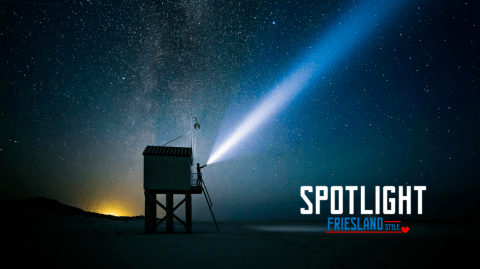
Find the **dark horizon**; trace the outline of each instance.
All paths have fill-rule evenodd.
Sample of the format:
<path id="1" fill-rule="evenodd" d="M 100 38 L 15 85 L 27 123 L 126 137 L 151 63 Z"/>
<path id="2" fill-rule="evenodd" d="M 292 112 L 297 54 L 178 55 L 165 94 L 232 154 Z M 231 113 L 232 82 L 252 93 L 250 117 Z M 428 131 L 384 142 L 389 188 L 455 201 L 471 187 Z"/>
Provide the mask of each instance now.
<path id="1" fill-rule="evenodd" d="M 5 214 L 12 215 L 48 214 L 49 215 L 76 215 L 90 217 L 96 217 L 117 220 L 123 220 L 144 219 L 145 215 L 128 216 L 124 216 L 105 213 L 105 214 L 94 212 L 86 211 L 79 208 L 61 203 L 54 199 L 50 199 L 43 197 L 33 197 L 25 199 L 0 199 L 0 207 Z M 381 217 L 385 220 L 427 221 L 446 221 L 467 220 L 478 219 L 480 208 L 477 204 L 466 210 L 462 214 L 451 217 L 447 217 L 441 212 L 437 212 L 431 216 L 426 218 L 425 217 L 419 218 L 416 214 L 406 215 L 385 215 L 381 214 L 363 215 L 357 212 L 356 214 L 333 215 L 329 213 L 325 213 L 320 215 L 303 215 L 298 218 L 292 218 L 288 219 L 282 218 L 275 219 L 267 215 L 262 218 L 244 219 L 216 219 L 221 222 L 238 221 L 326 221 L 330 217 L 345 217 L 370 218 Z M 182 219 L 186 216 L 181 207 L 176 214 Z M 157 219 L 161 219 L 165 214 L 160 208 L 157 212 Z M 417 204 L 412 201 L 412 212 L 413 214 Z M 209 221 L 213 223 L 213 219 L 205 219 L 201 221 Z M 427 206 L 434 205 L 434 203 L 428 203 Z M 455 207 L 455 205 L 446 205 L 449 207 Z M 329 208 L 322 206 L 322 210 Z M 301 207 L 305 207 L 305 205 L 297 205 Z"/>

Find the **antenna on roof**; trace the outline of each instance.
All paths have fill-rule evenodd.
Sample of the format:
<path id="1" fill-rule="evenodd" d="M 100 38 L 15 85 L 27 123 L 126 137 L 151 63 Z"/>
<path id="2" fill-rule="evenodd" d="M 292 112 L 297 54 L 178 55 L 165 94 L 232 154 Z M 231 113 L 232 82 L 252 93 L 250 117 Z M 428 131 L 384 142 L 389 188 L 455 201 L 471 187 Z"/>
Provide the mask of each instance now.
<path id="1" fill-rule="evenodd" d="M 189 131 L 193 134 L 191 135 L 192 143 L 191 141 L 192 152 L 192 156 L 195 157 L 195 152 L 194 147 L 195 149 L 194 139 L 193 135 L 194 135 L 193 129 L 198 130 L 200 129 L 200 125 L 196 117 L 191 116 L 191 131 Z M 195 124 L 193 124 L 193 119 L 195 119 Z"/>
<path id="2" fill-rule="evenodd" d="M 189 133 L 193 131 L 190 131 L 186 133 L 168 142 L 163 145 L 162 146 L 162 147 L 180 138 L 184 136 L 185 135 L 189 134 Z M 193 142 L 193 139 L 192 140 Z"/>
<path id="3" fill-rule="evenodd" d="M 194 135 L 193 129 L 198 130 L 200 129 L 200 125 L 198 122 L 197 118 L 192 116 L 191 119 L 191 130 L 188 132 L 168 142 L 163 145 L 162 146 L 162 147 L 165 146 L 170 143 L 190 133 L 192 133 L 191 141 L 191 147 L 193 151 L 195 146 L 194 141 L 193 133 Z M 193 119 L 195 119 L 195 124 L 193 124 Z M 191 155 L 194 156 L 194 153 Z"/>

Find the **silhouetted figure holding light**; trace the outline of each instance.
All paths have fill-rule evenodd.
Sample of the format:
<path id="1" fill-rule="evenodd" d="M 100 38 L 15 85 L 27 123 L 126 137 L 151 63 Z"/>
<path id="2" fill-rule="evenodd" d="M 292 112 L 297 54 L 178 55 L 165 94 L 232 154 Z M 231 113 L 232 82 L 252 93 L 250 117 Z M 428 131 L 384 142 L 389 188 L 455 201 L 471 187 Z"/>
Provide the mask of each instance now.
<path id="1" fill-rule="evenodd" d="M 203 181 L 201 171 L 201 169 L 205 167 L 206 166 L 208 165 L 200 166 L 199 162 L 198 164 L 197 162 L 197 168 L 196 166 L 197 172 L 197 186 L 201 186 L 201 182 Z"/>

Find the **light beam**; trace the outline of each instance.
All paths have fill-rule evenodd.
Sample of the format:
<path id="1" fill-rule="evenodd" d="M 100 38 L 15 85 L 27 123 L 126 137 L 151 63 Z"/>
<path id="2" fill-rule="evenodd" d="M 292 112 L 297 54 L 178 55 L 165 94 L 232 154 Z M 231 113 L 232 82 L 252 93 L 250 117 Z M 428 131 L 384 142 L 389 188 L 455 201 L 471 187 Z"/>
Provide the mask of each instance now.
<path id="1" fill-rule="evenodd" d="M 367 40 L 372 32 L 380 30 L 379 28 L 383 25 L 382 21 L 388 17 L 392 17 L 391 12 L 398 11 L 410 1 L 383 1 L 375 0 L 363 3 L 360 7 L 349 9 L 333 28 L 325 35 L 302 61 L 272 90 L 222 144 L 215 144 L 212 152 L 207 163 L 210 164 L 230 159 L 234 156 L 235 149 L 239 147 L 262 126 L 285 108 L 294 98 L 298 94 L 323 73 L 335 62 L 340 60 L 347 55 L 354 46 L 361 46 L 363 42 Z"/>

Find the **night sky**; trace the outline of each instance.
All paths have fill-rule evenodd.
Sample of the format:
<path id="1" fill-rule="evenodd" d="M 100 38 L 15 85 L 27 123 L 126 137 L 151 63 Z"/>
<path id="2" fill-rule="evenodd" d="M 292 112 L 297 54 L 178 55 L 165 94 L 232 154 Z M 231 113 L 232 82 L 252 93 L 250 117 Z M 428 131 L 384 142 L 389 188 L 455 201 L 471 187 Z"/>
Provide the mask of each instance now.
<path id="1" fill-rule="evenodd" d="M 144 214 L 143 175 L 143 149 L 148 145 L 161 145 L 189 131 L 191 116 L 197 117 L 202 129 L 196 132 L 196 162 L 206 163 L 217 139 L 233 130 L 289 72 L 340 24 L 349 25 L 348 16 L 367 1 L 222 1 L 75 0 L 43 1 L 30 0 L 27 4 L 19 1 L 0 1 L 0 41 L 1 45 L 0 94 L 0 199 L 27 198 L 41 196 L 94 212 L 131 216 Z M 300 196 L 300 186 L 367 186 L 367 207 L 373 208 L 374 186 L 428 186 L 424 196 L 424 213 L 421 217 L 412 209 L 414 219 L 476 217 L 480 203 L 478 124 L 479 108 L 479 43 L 478 1 L 412 1 L 385 1 L 382 5 L 395 5 L 395 10 L 383 17 L 370 33 L 340 57 L 253 136 L 243 143 L 244 151 L 235 153 L 234 158 L 209 165 L 202 170 L 214 205 L 213 209 L 218 220 L 277 219 L 318 219 L 327 216 L 302 216 L 299 208 L 306 206 Z M 212 220 L 204 199 L 197 194 L 193 202 L 194 220 Z M 190 136 L 185 136 L 168 145 L 190 147 Z"/>

